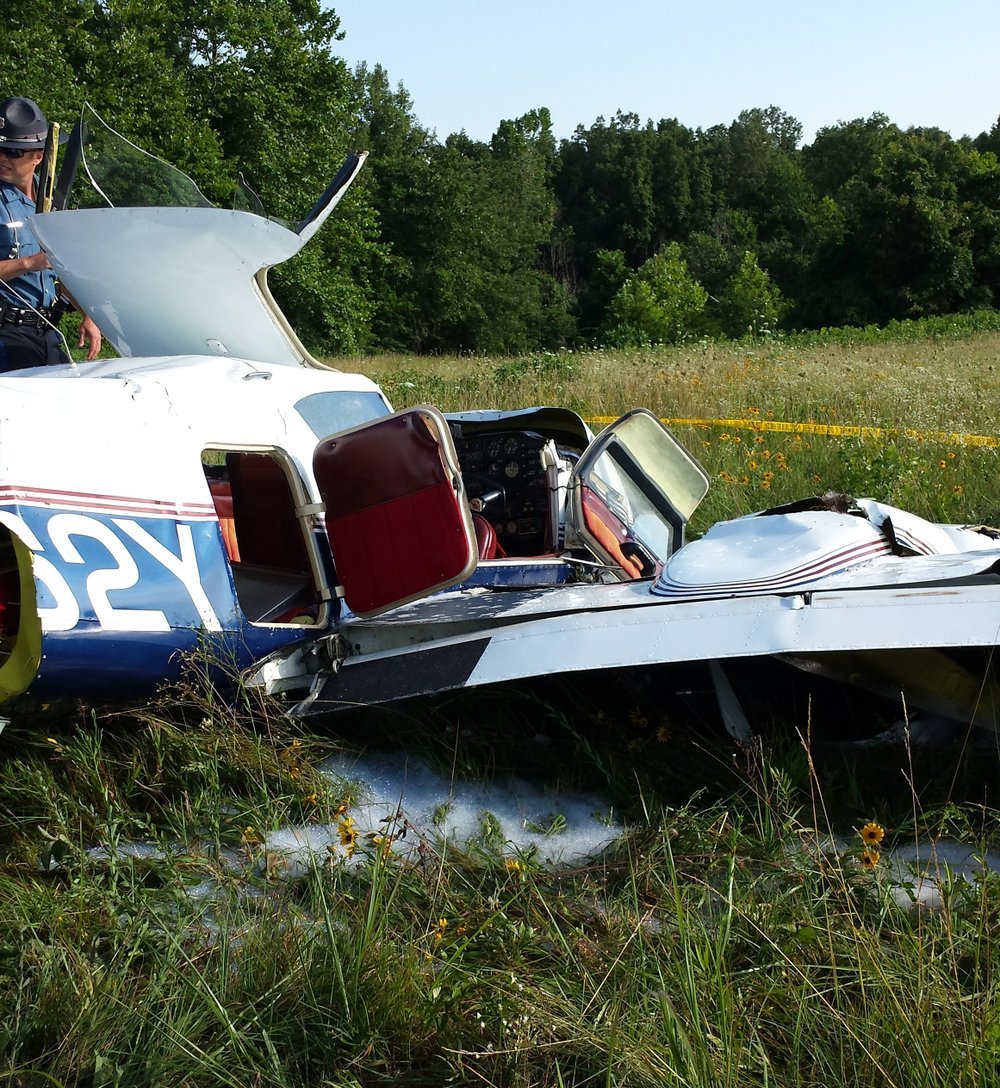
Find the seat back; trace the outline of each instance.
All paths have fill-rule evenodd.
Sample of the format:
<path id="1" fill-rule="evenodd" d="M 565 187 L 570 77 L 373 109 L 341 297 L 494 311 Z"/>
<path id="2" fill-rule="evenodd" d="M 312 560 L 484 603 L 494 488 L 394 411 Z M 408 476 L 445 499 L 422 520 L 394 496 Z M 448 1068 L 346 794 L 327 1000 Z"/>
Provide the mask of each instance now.
<path id="1" fill-rule="evenodd" d="M 480 561 L 493 559 L 497 557 L 498 551 L 498 541 L 496 532 L 492 524 L 487 518 L 480 514 L 473 513 L 472 520 L 475 531 Z"/>
<path id="2" fill-rule="evenodd" d="M 226 457 L 232 494 L 232 509 L 239 541 L 239 554 L 242 562 L 296 572 L 310 572 L 310 565 L 301 527 L 296 517 L 294 500 L 285 473 L 275 459 L 266 454 L 239 452 L 229 452 Z"/>

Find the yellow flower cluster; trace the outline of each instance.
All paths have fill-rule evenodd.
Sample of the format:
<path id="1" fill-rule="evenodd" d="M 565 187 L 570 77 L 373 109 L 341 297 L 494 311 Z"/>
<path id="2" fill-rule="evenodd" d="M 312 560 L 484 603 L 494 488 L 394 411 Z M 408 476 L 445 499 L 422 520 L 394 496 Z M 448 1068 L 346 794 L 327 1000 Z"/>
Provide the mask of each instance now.
<path id="1" fill-rule="evenodd" d="M 860 858 L 861 867 L 867 871 L 873 871 L 878 865 L 881 859 L 881 854 L 879 848 L 885 836 L 885 829 L 876 822 L 869 822 L 862 826 L 858 833 L 863 845 L 863 849 Z"/>
<path id="2" fill-rule="evenodd" d="M 354 819 L 344 811 L 338 815 L 337 823 L 340 842 L 348 858 L 353 857 L 356 849 L 357 832 Z"/>
<path id="3" fill-rule="evenodd" d="M 766 443 L 765 435 L 754 429 L 753 434 L 745 439 L 740 435 L 725 431 L 719 434 L 716 441 L 725 448 L 727 460 L 736 457 L 737 464 L 717 472 L 719 480 L 729 485 L 752 486 L 769 491 L 777 473 L 791 471 L 788 461 L 789 452 L 809 448 L 809 444 L 804 442 L 801 435 L 797 434 L 784 437 L 789 451 L 771 449 Z M 749 407 L 744 411 L 751 420 L 762 415 L 761 408 Z M 711 449 L 712 442 L 704 440 L 703 445 Z"/>

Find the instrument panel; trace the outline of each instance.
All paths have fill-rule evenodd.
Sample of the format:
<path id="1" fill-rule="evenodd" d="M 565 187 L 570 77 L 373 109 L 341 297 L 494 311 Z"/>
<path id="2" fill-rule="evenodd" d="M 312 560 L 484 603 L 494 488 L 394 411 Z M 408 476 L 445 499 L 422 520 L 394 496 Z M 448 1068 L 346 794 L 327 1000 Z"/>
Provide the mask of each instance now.
<path id="1" fill-rule="evenodd" d="M 494 527 L 504 552 L 509 556 L 541 555 L 552 549 L 548 531 L 549 498 L 547 480 L 540 455 L 548 440 L 539 433 L 528 431 L 505 431 L 489 433 L 458 435 L 454 440 L 468 496 L 475 509 L 477 499 L 482 505 L 481 513 Z"/>

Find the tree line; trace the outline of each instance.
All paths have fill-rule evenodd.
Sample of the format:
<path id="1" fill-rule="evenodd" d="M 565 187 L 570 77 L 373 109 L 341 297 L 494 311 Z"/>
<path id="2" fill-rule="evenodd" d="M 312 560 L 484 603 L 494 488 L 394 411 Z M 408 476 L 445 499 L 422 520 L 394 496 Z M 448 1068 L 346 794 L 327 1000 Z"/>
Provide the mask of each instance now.
<path id="1" fill-rule="evenodd" d="M 0 69 L 4 93 L 34 97 L 52 119 L 70 124 L 86 100 L 121 133 L 188 172 L 215 203 L 229 205 L 240 173 L 271 214 L 294 221 L 306 213 L 350 148 L 368 148 L 371 156 L 361 179 L 329 222 L 296 259 L 272 274 L 275 295 L 306 340 L 319 351 L 518 352 L 591 344 L 623 345 L 861 324 L 1000 307 L 1000 122 L 979 137 L 955 139 L 937 128 L 899 128 L 882 114 L 827 126 L 804 146 L 801 124 L 777 107 L 746 109 L 731 123 L 693 130 L 674 118 L 650 122 L 626 112 L 577 128 L 569 139 L 556 141 L 545 108 L 500 123 L 489 142 L 454 133 L 442 139 L 420 124 L 407 91 L 378 66 L 350 69 L 336 53 L 341 21 L 317 0 L 52 0 L 43 8 L 23 7 L 10 19 Z"/>

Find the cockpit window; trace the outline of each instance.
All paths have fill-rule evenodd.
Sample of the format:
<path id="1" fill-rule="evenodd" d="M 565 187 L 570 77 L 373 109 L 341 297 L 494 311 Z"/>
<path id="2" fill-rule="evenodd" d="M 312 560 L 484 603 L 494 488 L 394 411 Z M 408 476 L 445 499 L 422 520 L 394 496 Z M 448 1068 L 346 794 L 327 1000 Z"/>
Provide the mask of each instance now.
<path id="1" fill-rule="evenodd" d="M 390 413 L 390 409 L 383 398 L 375 392 L 327 391 L 312 394 L 296 402 L 295 407 L 315 435 L 319 439 L 359 425 Z"/>

